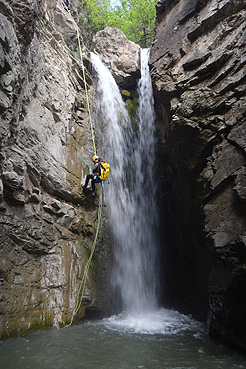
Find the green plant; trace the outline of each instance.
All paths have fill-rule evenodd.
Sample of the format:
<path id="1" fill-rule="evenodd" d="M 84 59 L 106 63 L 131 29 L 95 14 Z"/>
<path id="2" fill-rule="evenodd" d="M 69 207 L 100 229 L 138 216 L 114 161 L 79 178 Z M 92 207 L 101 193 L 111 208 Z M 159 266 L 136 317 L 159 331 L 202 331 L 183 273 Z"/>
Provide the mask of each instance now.
<path id="1" fill-rule="evenodd" d="M 130 97 L 131 95 L 131 93 L 127 90 L 121 90 L 121 94 L 126 97 Z"/>
<path id="2" fill-rule="evenodd" d="M 136 116 L 136 114 L 138 106 L 138 102 L 134 100 L 127 99 L 126 102 L 126 106 L 130 119 L 133 120 Z"/>
<path id="3" fill-rule="evenodd" d="M 87 7 L 88 17 L 83 16 L 79 23 L 81 29 L 86 30 L 86 42 L 88 46 L 88 41 L 91 40 L 94 34 L 108 26 L 119 28 L 129 40 L 133 41 L 143 47 L 149 47 L 151 44 L 153 39 L 156 14 L 156 7 L 157 0 L 119 0 L 118 5 L 112 6 L 110 0 L 85 0 L 84 2 Z"/>
<path id="4" fill-rule="evenodd" d="M 207 163 L 207 168 L 211 170 L 213 169 L 213 164 L 212 160 L 208 160 Z"/>
<path id="5" fill-rule="evenodd" d="M 57 200 L 63 204 L 66 203 L 66 200 L 59 197 L 56 197 Z"/>
<path id="6" fill-rule="evenodd" d="M 91 253 L 91 249 L 90 248 L 87 244 L 88 243 L 83 242 L 82 245 L 83 247 L 82 256 L 87 258 L 88 260 L 89 258 Z M 93 255 L 92 260 L 94 257 Z"/>
<path id="7" fill-rule="evenodd" d="M 137 121 L 136 117 L 137 111 L 139 104 L 139 100 L 138 91 L 136 90 L 131 90 L 130 95 L 130 97 L 126 99 L 126 108 L 128 112 L 128 114 L 130 118 L 133 130 L 136 131 L 137 129 Z"/>

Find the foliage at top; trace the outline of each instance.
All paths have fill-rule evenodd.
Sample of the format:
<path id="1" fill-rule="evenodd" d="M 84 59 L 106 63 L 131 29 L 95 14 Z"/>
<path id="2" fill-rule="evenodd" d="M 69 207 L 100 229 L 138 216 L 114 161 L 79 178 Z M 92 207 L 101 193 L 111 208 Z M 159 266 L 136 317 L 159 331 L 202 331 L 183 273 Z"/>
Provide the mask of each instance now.
<path id="1" fill-rule="evenodd" d="M 90 47 L 90 42 L 94 34 L 108 26 L 119 28 L 129 40 L 133 41 L 143 47 L 149 47 L 153 39 L 156 14 L 155 5 L 156 7 L 157 0 L 117 0 L 117 6 L 112 6 L 110 0 L 83 0 L 87 7 L 87 13 L 88 15 L 86 19 L 80 19 L 80 24 L 81 28 L 86 29 L 85 42 Z"/>

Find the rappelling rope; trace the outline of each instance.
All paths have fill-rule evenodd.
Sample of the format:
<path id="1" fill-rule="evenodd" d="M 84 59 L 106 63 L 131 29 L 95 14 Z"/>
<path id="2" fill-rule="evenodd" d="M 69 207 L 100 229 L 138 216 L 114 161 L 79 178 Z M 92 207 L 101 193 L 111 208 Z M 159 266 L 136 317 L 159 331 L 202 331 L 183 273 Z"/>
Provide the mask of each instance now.
<path id="1" fill-rule="evenodd" d="M 89 269 L 93 256 L 98 236 L 102 211 L 102 186 L 100 186 L 99 206 L 98 213 L 97 225 L 96 232 L 90 255 L 87 263 L 85 267 L 83 276 L 79 289 L 77 296 L 76 305 L 73 312 L 71 320 L 68 326 L 71 326 L 73 322 L 75 316 L 80 308 L 82 302 L 85 289 L 86 281 Z"/>
<path id="2" fill-rule="evenodd" d="M 64 7 L 71 17 L 76 27 L 77 36 L 79 52 L 82 68 L 82 72 L 84 84 L 85 91 L 86 97 L 87 106 L 89 117 L 91 132 L 93 144 L 94 152 L 96 156 L 97 154 L 93 128 L 91 114 L 90 107 L 89 98 L 86 80 L 85 71 L 83 60 L 81 44 L 80 39 L 79 28 L 72 15 L 70 10 L 65 3 L 62 3 Z"/>
<path id="3" fill-rule="evenodd" d="M 82 68 L 82 71 L 84 83 L 85 92 L 86 96 L 87 106 L 89 116 L 91 131 L 92 138 L 94 150 L 95 155 L 97 155 L 95 141 L 93 128 L 91 114 L 89 100 L 87 85 L 86 81 L 85 70 L 83 61 L 82 52 L 79 34 L 79 30 L 78 26 L 74 20 L 73 18 L 73 20 L 76 25 L 77 35 L 79 51 Z M 69 10 L 69 14 L 71 15 L 71 13 Z"/>
<path id="4" fill-rule="evenodd" d="M 66 326 L 71 326 L 73 322 L 75 316 L 79 310 L 81 306 L 84 294 L 88 273 L 93 256 L 95 249 L 98 236 L 101 218 L 102 212 L 102 198 L 103 200 L 102 191 L 102 185 L 101 183 L 100 188 L 99 203 L 97 221 L 97 226 L 94 241 L 91 250 L 90 255 L 86 264 L 81 282 L 79 288 L 77 296 L 76 303 L 75 307 L 73 311 L 70 323 Z M 81 47 L 79 30 L 78 26 L 71 14 L 70 10 L 66 6 L 66 9 L 70 15 L 76 26 L 78 43 L 80 57 L 82 68 L 83 78 L 86 97 L 88 113 L 89 115 L 90 125 L 92 138 L 94 150 L 95 155 L 97 155 L 95 141 L 93 128 L 90 108 L 88 91 L 87 86 L 84 66 Z"/>

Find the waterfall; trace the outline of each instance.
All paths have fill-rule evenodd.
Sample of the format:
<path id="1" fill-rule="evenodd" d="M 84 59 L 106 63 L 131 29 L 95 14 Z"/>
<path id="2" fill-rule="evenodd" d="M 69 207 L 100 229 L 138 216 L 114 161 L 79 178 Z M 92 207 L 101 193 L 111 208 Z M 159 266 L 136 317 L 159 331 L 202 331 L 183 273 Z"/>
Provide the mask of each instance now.
<path id="1" fill-rule="evenodd" d="M 148 66 L 149 50 L 144 48 L 141 52 L 141 78 L 138 83 L 139 101 L 139 106 L 137 114 L 138 125 L 137 129 L 133 129 L 118 87 L 111 73 L 101 61 L 99 57 L 92 53 L 91 58 L 98 77 L 96 113 L 97 117 L 97 128 L 100 132 L 100 155 L 111 164 L 111 172 L 110 183 L 104 185 L 104 192 L 110 215 L 110 223 L 115 261 L 112 279 L 113 286 L 120 297 L 123 310 L 132 313 L 139 313 L 155 309 L 157 305 L 157 224 L 156 187 L 154 178 L 155 158 L 154 116 L 152 85 Z"/>

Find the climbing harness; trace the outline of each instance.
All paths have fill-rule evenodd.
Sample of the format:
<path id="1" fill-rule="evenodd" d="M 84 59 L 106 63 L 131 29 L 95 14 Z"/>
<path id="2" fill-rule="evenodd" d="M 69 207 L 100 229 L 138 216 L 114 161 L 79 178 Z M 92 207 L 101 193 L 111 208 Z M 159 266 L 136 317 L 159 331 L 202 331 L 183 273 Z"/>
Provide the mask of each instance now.
<path id="1" fill-rule="evenodd" d="M 98 236 L 101 218 L 102 212 L 102 201 L 103 197 L 102 192 L 102 185 L 101 183 L 100 188 L 99 203 L 97 221 L 97 226 L 94 241 L 91 250 L 90 255 L 86 264 L 81 282 L 79 288 L 76 301 L 76 304 L 72 314 L 71 322 L 66 326 L 71 326 L 73 322 L 75 316 L 79 310 L 81 306 L 84 294 L 87 277 L 90 266 L 93 256 L 95 249 Z M 94 156 L 97 156 L 95 141 L 93 128 L 90 108 L 89 99 L 86 80 L 85 71 L 83 60 L 80 40 L 79 29 L 77 24 L 71 14 L 70 9 L 66 8 L 67 11 L 70 15 L 76 26 L 78 43 L 80 58 L 81 61 L 83 78 L 86 97 L 87 107 L 89 116 L 90 124 L 92 139 L 94 150 Z"/>

